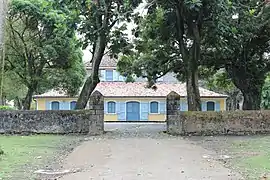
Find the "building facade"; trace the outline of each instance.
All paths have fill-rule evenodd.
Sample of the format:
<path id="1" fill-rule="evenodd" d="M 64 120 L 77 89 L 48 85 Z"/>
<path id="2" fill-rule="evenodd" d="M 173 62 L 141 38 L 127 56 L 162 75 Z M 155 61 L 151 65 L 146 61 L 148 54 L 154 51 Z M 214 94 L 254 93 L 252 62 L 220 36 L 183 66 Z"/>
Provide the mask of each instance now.
<path id="1" fill-rule="evenodd" d="M 179 111 L 187 111 L 188 107 L 186 98 L 187 94 L 186 85 L 177 81 L 173 74 L 167 74 L 156 83 L 154 88 L 147 88 L 147 82 L 142 78 L 137 78 L 135 83 L 125 83 L 125 77 L 120 75 L 120 73 L 116 71 L 116 61 L 107 57 L 105 57 L 102 61 L 100 68 L 100 78 L 101 82 L 97 85 L 95 91 L 99 91 L 104 97 L 104 117 L 105 121 L 166 121 L 166 98 L 169 93 L 173 91 L 179 94 L 181 98 L 180 102 Z M 35 95 L 34 98 L 37 104 L 37 110 L 70 110 L 75 109 L 77 97 L 69 97 L 64 92 L 52 90 L 48 92 L 40 95 Z M 226 100 L 227 96 L 210 91 L 200 87 L 200 92 L 202 103 L 202 111 L 226 111 Z M 91 67 L 89 64 L 86 67 L 90 74 Z"/>

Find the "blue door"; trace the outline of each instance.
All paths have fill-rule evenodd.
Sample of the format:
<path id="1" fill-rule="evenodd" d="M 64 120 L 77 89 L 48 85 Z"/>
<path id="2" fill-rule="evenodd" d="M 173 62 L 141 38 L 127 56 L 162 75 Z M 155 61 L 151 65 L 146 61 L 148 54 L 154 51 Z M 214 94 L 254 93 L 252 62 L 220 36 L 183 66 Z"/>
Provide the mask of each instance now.
<path id="1" fill-rule="evenodd" d="M 140 119 L 140 103 L 138 102 L 127 102 L 126 107 L 127 121 L 139 121 Z"/>

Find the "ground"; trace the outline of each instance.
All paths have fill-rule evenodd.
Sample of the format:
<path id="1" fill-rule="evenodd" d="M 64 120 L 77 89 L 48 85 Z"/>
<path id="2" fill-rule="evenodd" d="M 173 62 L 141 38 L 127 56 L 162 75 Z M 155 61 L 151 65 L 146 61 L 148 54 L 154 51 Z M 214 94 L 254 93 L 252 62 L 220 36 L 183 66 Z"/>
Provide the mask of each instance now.
<path id="1" fill-rule="evenodd" d="M 16 179 L 27 180 L 33 179 L 37 176 L 33 172 L 41 168 L 45 168 L 46 164 L 50 164 L 50 166 L 57 166 L 65 156 L 68 153 L 72 151 L 75 146 L 79 143 L 82 137 L 74 136 L 58 136 L 40 135 L 35 136 L 0 136 L 0 149 L 2 149 L 5 154 L 0 155 L 0 179 L 7 180 L 18 180 Z"/>
<path id="2" fill-rule="evenodd" d="M 145 124 L 131 123 L 127 124 L 119 123 L 109 123 L 104 126 L 107 133 L 101 136 L 89 137 L 59 136 L 34 136 L 24 137 L 18 136 L 6 137 L 0 136 L 0 145 L 5 145 L 4 151 L 9 152 L 3 156 L 0 156 L 0 171 L 2 174 L 2 179 L 17 179 L 28 180 L 36 176 L 34 172 L 39 169 L 49 170 L 46 175 L 41 174 L 37 177 L 42 180 L 53 179 L 65 180 L 82 179 L 126 180 L 139 179 L 170 179 L 203 180 L 201 179 L 216 180 L 237 180 L 241 179 L 248 180 L 258 179 L 262 174 L 270 172 L 270 136 L 242 136 L 236 137 L 232 136 L 212 137 L 179 137 L 171 136 L 165 133 L 166 128 L 166 124 Z M 66 153 L 71 151 L 72 147 L 76 146 L 80 142 L 79 146 L 66 157 Z"/>
<path id="3" fill-rule="evenodd" d="M 201 146 L 206 149 L 210 150 L 218 154 L 222 154 L 231 157 L 226 160 L 221 161 L 224 165 L 224 166 L 234 170 L 241 173 L 246 180 L 258 180 L 258 177 L 265 175 L 269 178 L 270 176 L 270 136 L 265 136 L 260 135 L 256 136 L 220 136 L 210 137 L 212 136 L 204 137 L 190 137 L 189 139 L 195 144 Z"/>
<path id="4" fill-rule="evenodd" d="M 240 175 L 223 166 L 221 163 L 212 159 L 205 159 L 203 155 L 213 154 L 213 153 L 182 138 L 168 135 L 164 133 L 166 127 L 165 124 L 106 124 L 107 132 L 104 136 L 90 138 L 74 151 L 68 157 L 63 165 L 63 169 L 80 169 L 76 173 L 68 174 L 62 177 L 61 180 L 86 179 L 120 180 L 147 179 L 152 179 L 159 180 L 170 179 L 175 180 L 179 179 L 196 180 L 209 179 L 230 180 L 236 180 L 241 179 Z"/>

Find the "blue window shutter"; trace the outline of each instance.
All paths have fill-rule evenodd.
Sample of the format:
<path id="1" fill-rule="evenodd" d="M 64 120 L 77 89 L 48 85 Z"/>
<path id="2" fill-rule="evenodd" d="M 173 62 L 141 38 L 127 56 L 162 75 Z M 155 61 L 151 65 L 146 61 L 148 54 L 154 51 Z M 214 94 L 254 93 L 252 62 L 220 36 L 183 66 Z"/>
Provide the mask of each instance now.
<path id="1" fill-rule="evenodd" d="M 182 100 L 180 100 L 180 111 L 183 111 L 184 107 L 184 101 Z"/>
<path id="2" fill-rule="evenodd" d="M 120 73 L 115 70 L 113 70 L 113 81 L 119 81 L 119 77 Z"/>
<path id="3" fill-rule="evenodd" d="M 107 114 L 108 113 L 107 109 L 108 111 L 108 105 L 107 107 L 108 103 L 107 101 L 104 101 L 104 113 Z"/>
<path id="4" fill-rule="evenodd" d="M 75 110 L 76 105 L 76 101 L 71 101 L 70 104 L 70 110 Z"/>
<path id="5" fill-rule="evenodd" d="M 60 110 L 69 110 L 69 102 L 60 102 L 59 106 L 60 105 L 59 109 L 60 107 Z"/>
<path id="6" fill-rule="evenodd" d="M 116 103 L 112 101 L 109 101 L 107 104 L 107 113 L 115 113 L 116 111 Z"/>
<path id="7" fill-rule="evenodd" d="M 105 81 L 105 77 L 106 71 L 105 70 L 101 70 L 100 73 L 101 73 L 100 80 L 101 81 Z"/>
<path id="8" fill-rule="evenodd" d="M 202 101 L 201 106 L 202 111 L 207 111 L 207 105 L 205 101 Z"/>
<path id="9" fill-rule="evenodd" d="M 148 120 L 149 110 L 149 103 L 147 102 L 142 102 L 141 105 L 141 120 Z"/>
<path id="10" fill-rule="evenodd" d="M 150 105 L 150 113 L 158 113 L 159 111 L 159 103 L 157 102 L 151 102 Z"/>
<path id="11" fill-rule="evenodd" d="M 215 111 L 220 111 L 220 101 L 216 101 L 215 106 Z"/>
<path id="12" fill-rule="evenodd" d="M 105 80 L 108 81 L 113 81 L 113 70 L 106 70 L 106 76 Z"/>
<path id="13" fill-rule="evenodd" d="M 61 108 L 61 104 L 57 101 L 52 101 L 51 104 L 51 110 L 60 110 Z"/>
<path id="14" fill-rule="evenodd" d="M 182 100 L 180 102 L 180 111 L 188 111 L 188 106 L 186 101 Z"/>
<path id="15" fill-rule="evenodd" d="M 125 81 L 125 77 L 121 75 L 119 75 L 119 81 Z"/>
<path id="16" fill-rule="evenodd" d="M 166 102 L 162 101 L 160 103 L 160 112 L 161 114 L 165 114 L 166 112 Z"/>
<path id="17" fill-rule="evenodd" d="M 118 110 L 120 111 L 117 112 L 118 116 L 118 120 L 123 120 L 121 121 L 126 120 L 125 113 L 126 115 L 125 111 L 126 113 L 126 109 L 125 102 L 119 102 L 119 106 Z"/>
<path id="18" fill-rule="evenodd" d="M 50 101 L 46 101 L 45 104 L 45 110 L 51 110 L 50 105 Z"/>

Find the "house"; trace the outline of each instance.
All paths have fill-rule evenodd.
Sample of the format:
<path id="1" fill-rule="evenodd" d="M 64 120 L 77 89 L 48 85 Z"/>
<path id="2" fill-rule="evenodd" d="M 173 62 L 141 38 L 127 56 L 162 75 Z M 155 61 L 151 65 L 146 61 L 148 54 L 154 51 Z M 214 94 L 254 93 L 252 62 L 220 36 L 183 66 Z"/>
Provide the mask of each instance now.
<path id="1" fill-rule="evenodd" d="M 163 79 L 156 83 L 156 89 L 147 88 L 147 82 L 142 78 L 136 79 L 136 82 L 130 83 L 125 83 L 125 77 L 121 76 L 116 70 L 116 62 L 109 58 L 105 58 L 101 64 L 100 69 L 101 82 L 97 86 L 95 90 L 99 91 L 104 97 L 104 121 L 165 121 L 166 117 L 166 98 L 169 93 L 173 91 L 179 94 L 181 99 L 179 109 L 182 111 L 187 111 L 188 109 L 186 96 L 187 96 L 186 86 L 185 83 L 179 83 L 173 75 L 174 74 L 166 74 Z M 34 95 L 37 106 L 37 110 L 70 110 L 75 109 L 77 97 L 69 97 L 64 92 L 52 90 L 48 92 L 40 95 Z M 202 111 L 226 111 L 226 95 L 220 94 L 201 88 L 200 87 L 200 92 L 202 103 Z M 89 70 L 89 66 L 85 67 Z"/>

